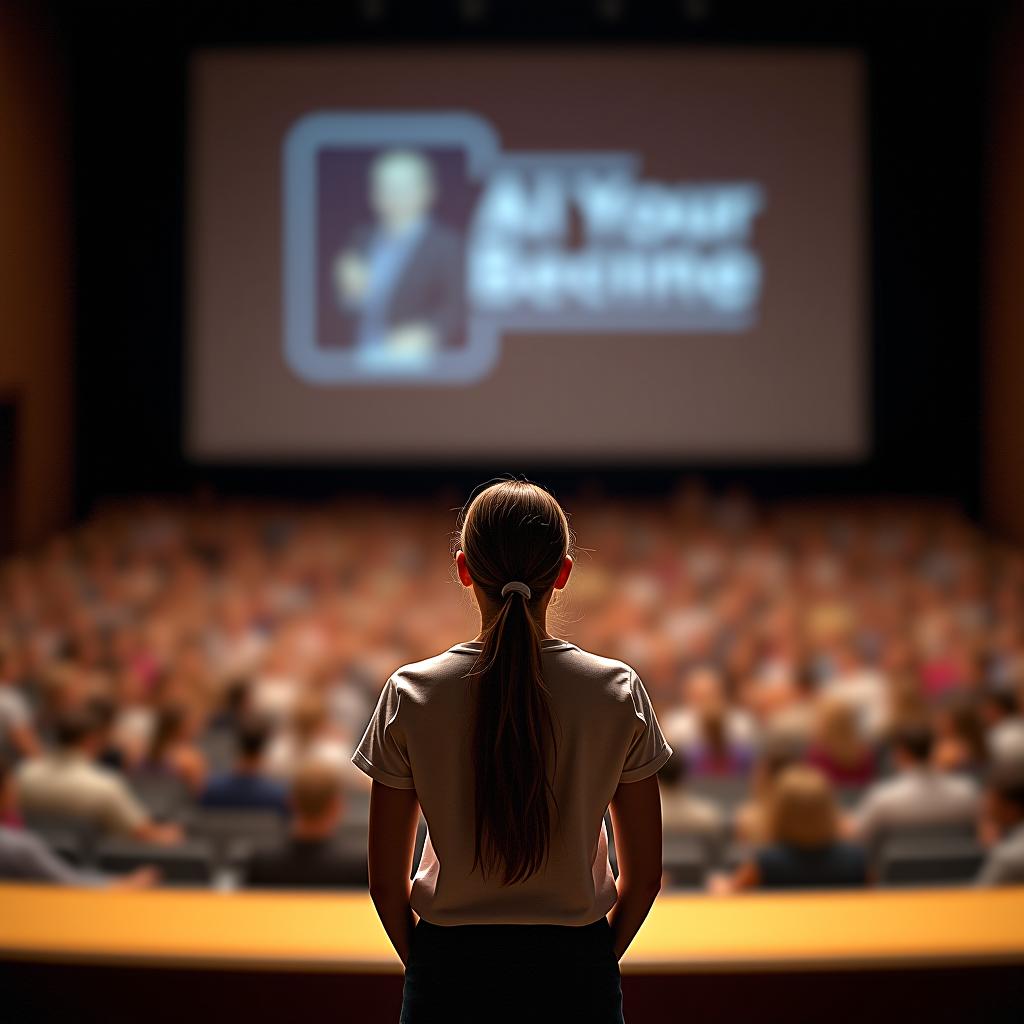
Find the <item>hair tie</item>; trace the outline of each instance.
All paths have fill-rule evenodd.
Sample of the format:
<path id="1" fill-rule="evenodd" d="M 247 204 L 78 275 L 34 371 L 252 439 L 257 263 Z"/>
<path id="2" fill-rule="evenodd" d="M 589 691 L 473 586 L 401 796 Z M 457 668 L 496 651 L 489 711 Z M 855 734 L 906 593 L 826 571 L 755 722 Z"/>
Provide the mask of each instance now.
<path id="1" fill-rule="evenodd" d="M 501 597 L 506 597 L 509 592 L 515 592 L 521 594 L 526 600 L 530 600 L 532 593 L 531 589 L 526 583 L 519 581 L 510 581 L 504 585 L 501 591 Z"/>

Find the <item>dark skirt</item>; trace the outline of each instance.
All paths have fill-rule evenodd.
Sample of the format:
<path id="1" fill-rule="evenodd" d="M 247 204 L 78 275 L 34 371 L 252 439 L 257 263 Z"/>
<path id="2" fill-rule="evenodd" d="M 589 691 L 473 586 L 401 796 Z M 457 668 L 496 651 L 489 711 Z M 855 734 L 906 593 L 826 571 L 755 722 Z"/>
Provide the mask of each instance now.
<path id="1" fill-rule="evenodd" d="M 422 1024 L 426 1022 L 470 1022 L 523 1021 L 531 1023 L 584 1021 L 588 1024 L 623 1024 L 621 977 L 607 917 L 585 926 L 514 924 L 483 924 L 437 926 L 420 918 L 414 930 L 409 961 L 405 974 L 400 1024 Z"/>

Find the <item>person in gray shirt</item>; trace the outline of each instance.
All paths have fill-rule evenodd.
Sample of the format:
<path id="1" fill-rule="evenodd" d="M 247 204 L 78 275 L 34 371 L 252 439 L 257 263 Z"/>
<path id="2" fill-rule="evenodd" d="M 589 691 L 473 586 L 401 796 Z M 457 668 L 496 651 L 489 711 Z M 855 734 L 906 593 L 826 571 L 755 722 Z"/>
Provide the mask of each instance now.
<path id="1" fill-rule="evenodd" d="M 985 816 L 999 838 L 991 850 L 976 880 L 978 886 L 995 886 L 1024 884 L 1024 761 L 1017 763 L 997 764 L 993 769 L 987 784 L 985 796 Z"/>
<path id="2" fill-rule="evenodd" d="M 53 852 L 41 837 L 33 832 L 4 823 L 18 820 L 17 796 L 8 765 L 0 759 L 0 882 L 44 882 L 73 886 L 125 889 L 149 888 L 156 884 L 160 875 L 153 867 L 144 867 L 120 877 L 78 869 Z"/>
<path id="3" fill-rule="evenodd" d="M 874 784 L 863 797 L 851 819 L 853 837 L 871 849 L 890 830 L 947 826 L 971 829 L 977 820 L 980 798 L 977 785 L 968 777 L 940 771 L 931 765 L 933 734 L 926 725 L 908 725 L 895 730 L 892 739 L 893 756 L 897 767 L 897 776 Z"/>

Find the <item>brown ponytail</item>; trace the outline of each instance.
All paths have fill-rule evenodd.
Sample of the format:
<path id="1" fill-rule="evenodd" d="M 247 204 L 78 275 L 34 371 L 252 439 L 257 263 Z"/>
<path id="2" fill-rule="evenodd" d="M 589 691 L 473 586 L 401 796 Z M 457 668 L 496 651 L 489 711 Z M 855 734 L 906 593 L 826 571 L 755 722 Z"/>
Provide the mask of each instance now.
<path id="1" fill-rule="evenodd" d="M 555 724 L 542 671 L 541 652 L 542 626 L 534 616 L 557 579 L 572 543 L 567 518 L 555 499 L 541 487 L 525 481 L 507 480 L 480 491 L 465 510 L 458 538 L 472 580 L 498 610 L 481 634 L 483 647 L 470 674 L 476 695 L 471 751 L 475 782 L 475 852 L 473 870 L 479 865 L 484 876 L 500 868 L 504 885 L 524 881 L 540 870 L 548 856 L 552 827 L 548 793 L 558 811 L 549 775 L 549 753 L 546 738 L 551 736 L 550 755 L 555 756 Z M 532 590 L 530 598 L 514 590 L 502 596 L 502 588 L 510 581 L 522 581 Z"/>

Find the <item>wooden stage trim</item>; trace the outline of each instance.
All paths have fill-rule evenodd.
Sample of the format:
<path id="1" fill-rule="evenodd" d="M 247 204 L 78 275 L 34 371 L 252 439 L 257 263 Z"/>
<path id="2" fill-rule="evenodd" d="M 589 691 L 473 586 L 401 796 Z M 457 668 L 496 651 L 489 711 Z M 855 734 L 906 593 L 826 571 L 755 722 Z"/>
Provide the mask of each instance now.
<path id="1" fill-rule="evenodd" d="M 623 974 L 926 966 L 1024 962 L 1024 887 L 999 890 L 944 890 L 826 894 L 712 896 L 665 894 L 660 896 L 646 924 L 621 962 Z M 329 895 L 192 891 L 109 892 L 26 885 L 0 885 L 0 958 L 127 965 L 331 971 L 345 973 L 401 973 L 401 966 L 380 926 L 367 894 Z"/>

